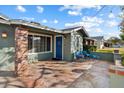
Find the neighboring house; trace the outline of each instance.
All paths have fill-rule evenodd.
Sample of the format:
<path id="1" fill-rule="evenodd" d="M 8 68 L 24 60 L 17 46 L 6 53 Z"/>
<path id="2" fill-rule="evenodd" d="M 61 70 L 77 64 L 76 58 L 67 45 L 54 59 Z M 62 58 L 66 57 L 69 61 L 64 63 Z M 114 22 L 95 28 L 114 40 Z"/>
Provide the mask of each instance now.
<path id="1" fill-rule="evenodd" d="M 97 46 L 95 45 L 96 41 L 95 39 L 89 37 L 85 37 L 83 40 L 83 49 L 87 51 L 87 50 L 94 51 L 96 50 Z"/>
<path id="2" fill-rule="evenodd" d="M 91 46 L 95 46 L 95 44 L 96 40 L 89 37 L 85 37 L 83 41 L 83 44 L 86 45 Z"/>
<path id="3" fill-rule="evenodd" d="M 60 30 L 55 29 L 40 25 L 39 23 L 34 22 L 30 22 L 23 20 L 16 20 L 10 19 L 2 15 L 0 15 L 0 70 L 7 70 L 14 69 L 14 67 L 18 66 L 22 63 L 29 62 L 36 62 L 42 60 L 50 60 L 54 58 L 57 59 L 69 61 L 72 61 L 74 58 L 73 54 L 77 51 L 79 50 L 83 50 L 83 45 L 82 40 L 83 42 L 83 37 L 88 37 L 88 35 L 84 28 L 82 26 L 71 28 Z"/>
<path id="4" fill-rule="evenodd" d="M 102 36 L 98 36 L 94 37 L 91 37 L 91 38 L 96 40 L 96 43 L 97 49 L 100 49 L 104 48 L 104 37 Z"/>
<path id="5" fill-rule="evenodd" d="M 97 49 L 102 49 L 108 47 L 112 47 L 112 44 L 108 42 L 104 39 L 104 36 L 98 36 L 94 37 L 91 37 L 91 38 L 96 40 L 95 44 L 97 47 Z"/>

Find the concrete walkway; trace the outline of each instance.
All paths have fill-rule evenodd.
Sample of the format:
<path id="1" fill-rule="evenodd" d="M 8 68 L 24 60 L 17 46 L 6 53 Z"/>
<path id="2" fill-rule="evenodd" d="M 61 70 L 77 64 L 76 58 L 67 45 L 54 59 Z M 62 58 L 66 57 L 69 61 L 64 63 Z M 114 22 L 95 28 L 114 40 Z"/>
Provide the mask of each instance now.
<path id="1" fill-rule="evenodd" d="M 94 63 L 91 69 L 84 72 L 84 74 L 83 74 L 77 79 L 68 87 L 73 88 L 109 88 L 109 75 L 108 68 L 110 64 L 111 63 L 107 62 L 97 61 L 99 62 L 95 62 L 95 65 Z"/>
<path id="2" fill-rule="evenodd" d="M 15 77 L 14 72 L 15 71 L 0 71 L 0 88 L 24 88 L 25 86 L 25 85 L 19 78 Z"/>

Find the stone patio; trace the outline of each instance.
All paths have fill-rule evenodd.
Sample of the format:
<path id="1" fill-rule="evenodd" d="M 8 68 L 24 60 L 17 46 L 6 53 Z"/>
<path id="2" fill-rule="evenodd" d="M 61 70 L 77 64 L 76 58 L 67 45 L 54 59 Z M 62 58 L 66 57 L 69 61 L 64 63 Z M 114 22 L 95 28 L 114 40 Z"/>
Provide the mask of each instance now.
<path id="1" fill-rule="evenodd" d="M 27 85 L 27 87 L 40 87 L 44 88 L 53 87 L 67 87 L 69 85 L 77 78 L 81 75 L 83 74 L 83 72 L 91 68 L 93 63 L 94 62 L 72 62 L 56 61 L 43 61 L 39 62 L 31 64 L 32 68 L 27 72 L 25 72 L 25 75 L 19 78 L 24 81 Z M 29 73 L 31 74 L 28 74 Z"/>
<path id="2" fill-rule="evenodd" d="M 44 61 L 33 63 L 28 66 L 26 71 L 23 72 L 23 76 L 17 77 L 14 76 L 13 72 L 6 72 L 0 73 L 0 87 L 16 87 L 20 88 L 24 87 L 37 88 L 56 88 L 73 87 L 84 87 L 82 84 L 89 84 L 85 87 L 92 87 L 93 87 L 91 83 L 87 83 L 85 82 L 87 78 L 88 82 L 90 82 L 92 77 L 89 77 L 95 75 L 101 75 L 96 78 L 93 78 L 93 82 L 94 80 L 100 83 L 95 87 L 104 87 L 104 85 L 101 85 L 105 82 L 104 81 L 108 82 L 108 77 L 106 78 L 104 78 L 107 72 L 108 72 L 107 69 L 102 71 L 99 69 L 103 69 L 104 65 L 107 66 L 108 66 L 108 64 L 106 65 L 107 62 L 103 62 L 96 60 L 88 60 L 90 61 L 82 62 L 73 62 L 55 61 Z M 80 81 L 81 80 L 79 78 L 82 76 L 86 77 L 84 78 Z M 91 73 L 87 75 L 86 74 L 87 72 Z M 101 83 L 100 79 L 104 80 Z M 108 87 L 107 82 L 105 86 Z M 97 66 L 98 64 L 98 67 L 97 68 L 93 66 Z M 101 72 L 98 74 L 98 73 L 97 70 Z M 80 82 L 81 84 L 80 84 L 78 83 Z M 96 71 L 97 73 L 95 73 Z M 95 82 L 94 84 L 96 84 Z M 82 83 L 81 82 L 84 82 Z"/>

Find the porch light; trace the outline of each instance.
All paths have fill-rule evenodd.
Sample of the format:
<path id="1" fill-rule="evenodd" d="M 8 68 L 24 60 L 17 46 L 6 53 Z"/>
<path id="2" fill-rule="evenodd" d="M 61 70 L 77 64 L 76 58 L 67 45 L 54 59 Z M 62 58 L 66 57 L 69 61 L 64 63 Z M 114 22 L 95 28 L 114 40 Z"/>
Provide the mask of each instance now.
<path id="1" fill-rule="evenodd" d="M 2 38 L 7 38 L 7 32 L 2 32 Z"/>

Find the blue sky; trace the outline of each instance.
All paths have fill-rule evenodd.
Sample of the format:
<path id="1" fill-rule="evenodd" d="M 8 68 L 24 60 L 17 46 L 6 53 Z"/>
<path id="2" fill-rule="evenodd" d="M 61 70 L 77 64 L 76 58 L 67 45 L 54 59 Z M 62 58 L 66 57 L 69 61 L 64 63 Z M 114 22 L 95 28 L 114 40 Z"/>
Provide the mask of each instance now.
<path id="1" fill-rule="evenodd" d="M 64 6 L 60 5 L 22 5 L 24 6 L 18 5 L 19 6 L 13 5 L 8 6 L 10 5 L 4 6 L 6 5 L 1 5 L 0 8 L 0 13 L 1 13 L 13 19 L 22 19 L 30 21 L 35 21 L 47 26 L 58 29 L 68 28 L 69 27 L 83 25 L 88 32 L 90 36 L 95 36 L 102 35 L 106 38 L 108 38 L 112 36 L 118 36 L 120 32 L 118 26 L 121 20 L 119 17 L 120 14 L 122 14 L 120 10 L 120 6 L 112 6 L 108 5 L 104 6 L 97 5 L 97 6 L 94 5 L 90 6 L 86 6 L 68 5 Z"/>

